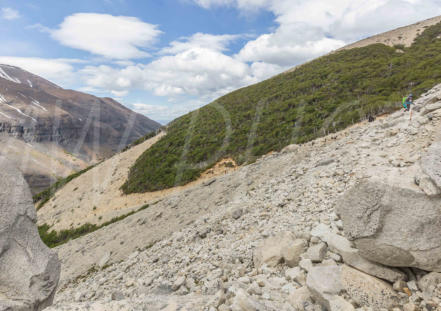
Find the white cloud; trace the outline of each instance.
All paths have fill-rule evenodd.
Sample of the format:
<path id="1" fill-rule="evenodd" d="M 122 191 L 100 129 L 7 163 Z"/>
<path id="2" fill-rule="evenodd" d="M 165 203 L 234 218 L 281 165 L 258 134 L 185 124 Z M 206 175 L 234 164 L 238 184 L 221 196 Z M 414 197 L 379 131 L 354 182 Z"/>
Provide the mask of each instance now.
<path id="1" fill-rule="evenodd" d="M 52 59 L 32 57 L 20 57 L 0 56 L 0 63 L 16 66 L 35 74 L 62 86 L 70 85 L 75 82 L 76 76 L 74 70 L 73 64 L 78 63 L 83 63 L 84 61 L 73 59 Z"/>
<path id="2" fill-rule="evenodd" d="M 169 104 L 154 105 L 138 102 L 128 106 L 161 122 L 166 122 L 238 88 L 263 80 L 311 59 L 325 54 L 346 44 L 364 37 L 418 21 L 441 13 L 441 0 L 337 0 L 333 1 L 325 0 L 189 0 L 207 9 L 219 6 L 235 7 L 246 13 L 262 9 L 274 14 L 277 27 L 250 40 L 234 55 L 229 50 L 229 45 L 246 36 L 234 34 L 217 35 L 198 33 L 173 41 L 156 53 L 153 60 L 141 63 L 135 59 L 149 56 L 148 52 L 161 32 L 155 25 L 147 24 L 136 18 L 98 14 L 77 14 L 67 17 L 56 31 L 38 25 L 33 27 L 49 33 L 62 44 L 87 51 L 97 55 L 87 66 L 78 71 L 84 85 L 83 90 L 98 94 L 110 94 L 118 98 L 127 96 L 131 91 L 140 90 L 169 99 Z M 64 68 L 68 75 L 75 72 L 71 62 L 58 60 L 58 64 L 41 66 L 36 73 L 46 71 L 42 76 L 55 75 Z"/>
<path id="3" fill-rule="evenodd" d="M 125 96 L 130 92 L 127 90 L 117 91 L 113 90 L 112 89 L 111 94 L 114 96 L 120 98 Z"/>
<path id="4" fill-rule="evenodd" d="M 202 7 L 207 9 L 210 8 L 220 6 L 236 6 L 241 9 L 250 10 L 254 10 L 263 7 L 267 6 L 267 4 L 271 1 L 265 0 L 194 0 L 195 3 Z"/>
<path id="5" fill-rule="evenodd" d="M 240 35 L 216 35 L 201 33 L 197 33 L 189 37 L 184 37 L 180 40 L 171 42 L 169 47 L 163 48 L 160 53 L 163 54 L 174 54 L 188 50 L 195 47 L 204 48 L 216 51 L 223 52 L 227 50 L 227 46 L 233 41 L 241 37 Z"/>
<path id="6" fill-rule="evenodd" d="M 240 60 L 248 62 L 262 62 L 284 66 L 295 65 L 324 54 L 351 42 L 391 29 L 410 24 L 429 17 L 441 14 L 441 0 L 373 0 L 369 1 L 361 0 L 255 0 L 192 0 L 197 4 L 205 8 L 220 6 L 233 6 L 246 12 L 258 9 L 268 10 L 275 15 L 278 26 L 275 30 L 260 36 L 254 40 L 248 42 L 237 56 Z"/>
<path id="7" fill-rule="evenodd" d="M 238 54 L 238 58 L 244 61 L 251 62 L 265 62 L 271 64 L 276 64 L 282 66 L 292 66 L 317 57 L 339 48 L 345 45 L 344 41 L 332 39 L 324 37 L 320 38 L 319 36 L 313 34 L 305 38 L 300 38 L 297 42 L 296 40 L 290 41 L 286 37 L 295 37 L 292 27 L 281 27 L 274 33 L 261 35 L 255 40 L 248 42 Z"/>
<path id="8" fill-rule="evenodd" d="M 0 10 L 0 14 L 1 18 L 8 20 L 14 20 L 20 18 L 20 15 L 18 11 L 14 9 L 6 7 Z"/>
<path id="9" fill-rule="evenodd" d="M 98 55 L 113 59 L 120 59 L 122 60 L 149 57 L 149 53 L 145 49 L 151 47 L 161 32 L 156 26 L 142 21 L 135 17 L 119 16 L 114 16 L 106 14 L 86 13 L 79 13 L 66 17 L 57 30 L 50 31 L 53 38 L 62 44 L 70 47 L 83 50 Z"/>
<path id="10" fill-rule="evenodd" d="M 140 89 L 149 91 L 158 96 L 165 96 L 174 98 L 180 96 L 197 96 L 207 102 L 227 93 L 239 87 L 253 83 L 274 73 L 277 66 L 258 64 L 251 66 L 234 57 L 223 53 L 227 48 L 229 43 L 237 38 L 237 36 L 223 35 L 218 36 L 198 33 L 191 37 L 172 42 L 169 46 L 161 50 L 157 59 L 147 64 L 140 64 L 127 66 L 121 69 L 108 66 L 89 66 L 83 69 L 82 73 L 87 85 L 96 88 L 104 88 L 116 93 L 132 89 Z"/>

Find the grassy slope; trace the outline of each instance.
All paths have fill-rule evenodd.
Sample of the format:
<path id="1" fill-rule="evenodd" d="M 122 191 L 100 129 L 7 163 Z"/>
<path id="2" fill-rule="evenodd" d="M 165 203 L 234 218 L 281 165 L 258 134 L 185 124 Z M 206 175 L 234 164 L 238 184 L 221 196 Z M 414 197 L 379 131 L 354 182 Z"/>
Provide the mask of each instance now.
<path id="1" fill-rule="evenodd" d="M 72 180 L 80 176 L 88 171 L 97 165 L 97 164 L 90 166 L 80 171 L 74 173 L 64 178 L 60 179 L 48 188 L 45 190 L 33 196 L 33 199 L 34 203 L 35 203 L 39 202 L 36 208 L 38 210 L 45 204 L 54 196 L 57 191 L 63 187 Z"/>
<path id="2" fill-rule="evenodd" d="M 329 132 L 340 130 L 370 115 L 398 109 L 402 96 L 411 91 L 417 96 L 441 82 L 441 41 L 438 37 L 441 33 L 441 23 L 426 29 L 411 48 L 401 47 L 406 53 L 398 53 L 396 49 L 379 44 L 361 48 L 343 51 L 320 58 L 302 66 L 293 72 L 280 75 L 255 85 L 238 90 L 221 98 L 210 104 L 179 118 L 172 122 L 167 130 L 168 134 L 143 154 L 131 169 L 128 179 L 122 188 L 125 193 L 144 192 L 158 190 L 184 184 L 196 179 L 203 171 L 211 166 L 222 157 L 231 156 L 240 164 L 252 162 L 255 158 L 274 150 L 279 150 L 290 143 L 303 143 Z M 259 121 L 254 128 L 255 120 Z"/>

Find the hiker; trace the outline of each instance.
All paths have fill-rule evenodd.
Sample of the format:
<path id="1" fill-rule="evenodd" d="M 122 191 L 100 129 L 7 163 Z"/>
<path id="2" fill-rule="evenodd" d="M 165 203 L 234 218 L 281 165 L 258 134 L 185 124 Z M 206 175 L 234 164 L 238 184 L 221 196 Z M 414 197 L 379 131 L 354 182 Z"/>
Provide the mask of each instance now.
<path id="1" fill-rule="evenodd" d="M 411 106 L 413 103 L 413 95 L 411 94 L 408 96 L 403 98 L 403 101 L 402 101 L 404 109 L 406 110 L 404 111 L 410 111 L 411 107 Z"/>
<path id="2" fill-rule="evenodd" d="M 403 98 L 402 102 L 404 107 L 405 111 L 410 111 L 410 121 L 412 118 L 412 114 L 411 107 L 413 104 L 413 94 L 409 94 L 409 96 Z"/>

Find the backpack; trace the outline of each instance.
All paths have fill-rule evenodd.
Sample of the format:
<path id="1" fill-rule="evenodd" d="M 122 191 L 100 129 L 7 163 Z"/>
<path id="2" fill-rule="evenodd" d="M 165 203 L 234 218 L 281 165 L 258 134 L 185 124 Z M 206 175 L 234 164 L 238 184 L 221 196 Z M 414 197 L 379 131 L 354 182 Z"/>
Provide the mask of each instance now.
<path id="1" fill-rule="evenodd" d="M 408 109 L 407 108 L 407 104 L 406 104 L 408 97 L 403 97 L 402 103 L 404 108 Z"/>

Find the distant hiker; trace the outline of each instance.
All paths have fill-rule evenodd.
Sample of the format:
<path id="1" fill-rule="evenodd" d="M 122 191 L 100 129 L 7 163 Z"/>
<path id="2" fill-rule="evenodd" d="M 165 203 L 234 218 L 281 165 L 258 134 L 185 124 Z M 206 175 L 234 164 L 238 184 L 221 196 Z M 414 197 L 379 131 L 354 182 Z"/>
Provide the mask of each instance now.
<path id="1" fill-rule="evenodd" d="M 413 103 L 413 95 L 411 94 L 408 96 L 403 98 L 402 102 L 403 104 L 403 108 L 404 106 L 405 111 L 410 111 L 411 106 Z"/>
<path id="2" fill-rule="evenodd" d="M 413 94 L 409 94 L 409 96 L 403 98 L 402 103 L 405 110 L 406 111 L 410 111 L 410 121 L 412 118 L 412 112 L 411 107 L 413 104 Z"/>

